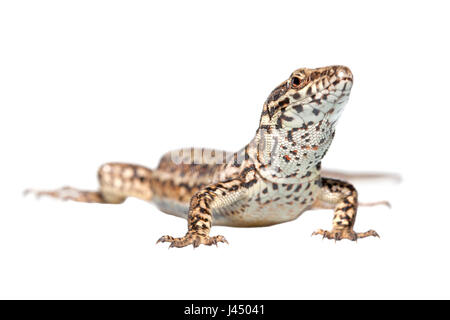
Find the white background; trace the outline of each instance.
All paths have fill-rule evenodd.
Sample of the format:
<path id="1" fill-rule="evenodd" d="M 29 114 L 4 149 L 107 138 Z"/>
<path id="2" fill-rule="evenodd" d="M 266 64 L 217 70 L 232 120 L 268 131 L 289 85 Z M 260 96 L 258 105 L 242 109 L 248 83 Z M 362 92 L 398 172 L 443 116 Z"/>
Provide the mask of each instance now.
<path id="1" fill-rule="evenodd" d="M 0 298 L 189 298 L 273 298 L 450 298 L 448 181 L 449 74 L 448 7 L 445 1 L 274 1 L 270 2 L 218 1 L 1 1 L 0 10 Z M 265 228 L 246 229 L 214 227 L 212 233 L 227 236 L 230 246 L 172 249 L 154 243 L 163 234 L 179 236 L 186 232 L 186 221 L 163 214 L 150 204 L 131 198 L 121 205 L 66 203 L 48 199 L 23 198 L 21 193 L 26 187 L 53 188 L 68 185 L 95 190 L 97 166 L 107 161 L 127 161 L 154 167 L 165 150 L 193 146 L 237 150 L 250 140 L 258 125 L 262 105 L 268 94 L 296 68 L 321 66 L 341 63 L 353 69 L 355 83 L 349 103 L 338 126 L 336 138 L 325 160 L 324 167 L 352 170 L 397 172 L 403 176 L 403 184 L 385 182 L 358 184 L 361 201 L 390 199 L 394 208 L 360 208 L 355 229 L 359 232 L 374 228 L 382 237 L 336 243 L 309 236 L 316 228 L 331 228 L 332 211 L 309 211 L 293 222 Z"/>

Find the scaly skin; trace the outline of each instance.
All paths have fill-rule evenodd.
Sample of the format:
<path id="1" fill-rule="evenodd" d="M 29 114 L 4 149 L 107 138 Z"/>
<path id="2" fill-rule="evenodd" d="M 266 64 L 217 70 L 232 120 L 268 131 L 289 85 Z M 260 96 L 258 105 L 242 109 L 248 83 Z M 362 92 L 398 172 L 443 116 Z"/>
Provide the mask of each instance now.
<path id="1" fill-rule="evenodd" d="M 153 170 L 138 165 L 115 163 L 108 163 L 100 167 L 98 174 L 100 185 L 99 191 L 83 191 L 67 187 L 52 191 L 34 191 L 39 196 L 45 195 L 57 198 L 85 202 L 110 203 L 121 203 L 128 197 L 134 197 L 153 202 L 163 212 L 188 219 L 188 232 L 182 237 L 163 236 L 157 242 L 169 242 L 171 247 L 210 245 L 228 241 L 222 236 L 209 236 L 212 225 L 243 227 L 267 226 L 295 219 L 307 210 L 318 208 L 334 208 L 335 213 L 331 231 L 318 230 L 314 233 L 333 240 L 347 239 L 352 240 L 369 236 L 379 236 L 372 230 L 359 234 L 353 230 L 358 205 L 357 190 L 350 184 L 343 181 L 321 177 L 321 161 L 330 146 L 335 133 L 335 125 L 348 99 L 353 82 L 352 72 L 345 66 L 331 66 L 317 69 L 299 69 L 293 72 L 289 78 L 274 89 L 265 102 L 258 129 L 253 140 L 238 152 L 228 152 L 205 149 L 187 149 L 174 151 L 164 155 L 157 169 Z"/>

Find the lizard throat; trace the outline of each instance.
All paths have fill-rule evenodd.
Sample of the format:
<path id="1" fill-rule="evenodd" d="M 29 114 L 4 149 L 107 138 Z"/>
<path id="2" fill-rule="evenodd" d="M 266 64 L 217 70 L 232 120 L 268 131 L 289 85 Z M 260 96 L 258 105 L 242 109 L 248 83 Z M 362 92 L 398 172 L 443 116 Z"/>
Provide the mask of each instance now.
<path id="1" fill-rule="evenodd" d="M 280 179 L 307 180 L 314 179 L 319 173 L 321 160 L 326 154 L 334 136 L 334 123 L 329 122 L 329 120 L 324 120 L 320 122 L 312 124 L 299 128 L 282 128 L 269 131 L 263 130 L 259 130 L 257 134 L 259 145 L 259 162 L 263 165 L 264 176 L 270 179 Z"/>

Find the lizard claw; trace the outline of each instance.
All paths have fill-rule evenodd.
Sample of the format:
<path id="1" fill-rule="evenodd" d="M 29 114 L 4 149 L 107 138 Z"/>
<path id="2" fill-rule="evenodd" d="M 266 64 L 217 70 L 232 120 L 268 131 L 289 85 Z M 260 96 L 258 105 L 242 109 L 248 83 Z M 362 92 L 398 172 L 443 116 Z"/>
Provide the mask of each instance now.
<path id="1" fill-rule="evenodd" d="M 42 193 L 40 191 L 33 189 L 29 188 L 31 189 L 25 189 L 22 194 L 23 194 L 24 197 L 28 196 L 32 194 L 33 195 L 38 199 L 42 196 Z"/>

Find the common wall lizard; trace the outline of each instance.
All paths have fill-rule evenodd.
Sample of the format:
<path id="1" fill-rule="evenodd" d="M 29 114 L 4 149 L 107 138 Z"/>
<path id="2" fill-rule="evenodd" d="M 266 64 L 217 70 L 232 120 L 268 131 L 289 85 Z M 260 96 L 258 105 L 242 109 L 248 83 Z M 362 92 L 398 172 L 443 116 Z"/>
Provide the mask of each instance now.
<path id="1" fill-rule="evenodd" d="M 121 203 L 128 197 L 134 197 L 153 202 L 163 212 L 187 219 L 189 229 L 184 237 L 175 238 L 167 235 L 160 238 L 157 242 L 170 242 L 170 247 L 209 245 L 227 241 L 222 235 L 210 236 L 211 225 L 242 227 L 266 226 L 294 220 L 307 210 L 321 208 L 335 208 L 331 232 L 320 229 L 312 234 L 335 240 L 347 239 L 354 240 L 370 236 L 379 236 L 373 229 L 359 234 L 353 230 L 358 206 L 358 195 L 353 185 L 347 182 L 321 176 L 321 163 L 334 137 L 336 124 L 348 100 L 353 82 L 353 76 L 349 68 L 342 66 L 331 66 L 314 69 L 303 68 L 294 71 L 289 78 L 274 89 L 265 102 L 256 135 L 247 145 L 237 152 L 228 152 L 206 149 L 184 149 L 170 152 L 163 156 L 157 168 L 153 170 L 139 165 L 120 163 L 109 163 L 102 165 L 98 171 L 99 191 L 85 191 L 67 187 L 51 191 L 32 191 L 39 196 L 46 195 L 52 197 L 83 202 L 108 203 Z"/>

